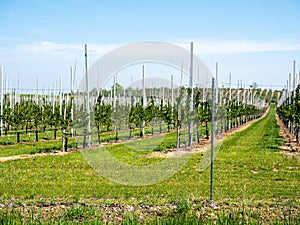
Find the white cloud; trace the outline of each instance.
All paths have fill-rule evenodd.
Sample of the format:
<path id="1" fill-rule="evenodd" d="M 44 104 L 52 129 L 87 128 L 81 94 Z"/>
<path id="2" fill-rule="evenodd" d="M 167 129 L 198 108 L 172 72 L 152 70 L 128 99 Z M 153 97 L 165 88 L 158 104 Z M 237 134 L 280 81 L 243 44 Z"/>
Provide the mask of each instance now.
<path id="1" fill-rule="evenodd" d="M 288 41 L 274 42 L 262 42 L 242 40 L 218 41 L 194 40 L 194 48 L 195 54 L 235 54 L 239 53 L 260 52 L 283 51 L 296 51 L 300 50 L 300 44 L 296 44 Z M 44 41 L 31 44 L 21 45 L 17 47 L 17 51 L 22 53 L 37 54 L 57 54 L 61 55 L 78 54 L 82 54 L 84 50 L 84 44 L 77 44 L 55 43 L 47 41 Z M 121 45 L 111 44 L 104 45 L 94 44 L 88 44 L 88 50 L 89 54 L 101 56 L 120 46 Z M 184 48 L 189 49 L 190 41 L 185 40 L 174 43 Z"/>
<path id="2" fill-rule="evenodd" d="M 300 44 L 296 44 L 288 41 L 274 42 L 264 42 L 248 41 L 242 40 L 220 41 L 211 41 L 195 40 L 194 43 L 195 54 L 229 54 L 240 53 L 261 52 L 284 51 L 296 51 L 300 50 Z M 183 41 L 183 42 L 175 43 L 185 48 L 189 49 L 190 41 Z"/>
<path id="3" fill-rule="evenodd" d="M 82 54 L 84 50 L 84 44 L 73 44 L 59 43 L 55 43 L 47 41 L 42 41 L 44 42 L 38 42 L 31 44 L 22 45 L 18 46 L 18 50 L 25 53 L 34 54 L 67 54 L 80 53 Z M 117 47 L 118 47 L 118 45 L 108 44 L 110 45 L 89 44 L 88 45 L 88 52 L 91 54 L 95 54 L 102 55 L 112 50 Z"/>

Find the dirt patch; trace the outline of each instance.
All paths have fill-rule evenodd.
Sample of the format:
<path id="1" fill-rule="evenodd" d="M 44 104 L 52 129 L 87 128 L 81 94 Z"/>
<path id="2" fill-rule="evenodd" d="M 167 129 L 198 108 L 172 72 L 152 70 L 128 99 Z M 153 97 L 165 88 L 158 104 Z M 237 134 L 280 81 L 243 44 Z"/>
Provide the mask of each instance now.
<path id="1" fill-rule="evenodd" d="M 129 217 L 135 219 L 136 223 L 145 223 L 148 221 L 160 221 L 166 218 L 172 218 L 182 214 L 190 215 L 196 218 L 200 221 L 206 221 L 210 224 L 218 220 L 219 216 L 227 218 L 233 218 L 242 220 L 245 219 L 244 223 L 249 224 L 255 223 L 272 224 L 276 222 L 282 222 L 287 220 L 296 222 L 297 217 L 299 210 L 299 199 L 295 199 L 295 203 L 291 204 L 290 199 L 280 199 L 256 200 L 238 199 L 234 200 L 230 199 L 212 203 L 206 200 L 200 199 L 190 200 L 172 201 L 168 203 L 157 204 L 147 203 L 119 203 L 114 201 L 108 202 L 98 199 L 82 199 L 75 202 L 45 201 L 39 200 L 39 202 L 10 201 L 6 202 L 0 201 L 0 210 L 10 213 L 12 212 L 19 213 L 25 221 L 35 219 L 39 221 L 60 220 L 65 220 L 75 224 L 90 220 L 93 221 L 99 219 L 104 223 L 113 224 L 120 224 Z"/>
<path id="2" fill-rule="evenodd" d="M 293 134 L 289 132 L 289 130 L 280 119 L 278 115 L 276 115 L 277 124 L 280 126 L 280 137 L 281 135 L 284 139 L 284 142 L 282 146 L 281 147 L 281 151 L 279 151 L 283 154 L 291 156 L 296 156 L 294 155 L 300 156 L 300 147 L 296 140 L 296 138 Z"/>
<path id="3" fill-rule="evenodd" d="M 4 162 L 14 160 L 30 158 L 38 156 L 55 155 L 63 155 L 71 153 L 71 151 L 67 152 L 57 151 L 52 151 L 54 152 L 41 153 L 31 154 L 27 154 L 12 156 L 4 157 L 0 157 L 0 162 Z"/>

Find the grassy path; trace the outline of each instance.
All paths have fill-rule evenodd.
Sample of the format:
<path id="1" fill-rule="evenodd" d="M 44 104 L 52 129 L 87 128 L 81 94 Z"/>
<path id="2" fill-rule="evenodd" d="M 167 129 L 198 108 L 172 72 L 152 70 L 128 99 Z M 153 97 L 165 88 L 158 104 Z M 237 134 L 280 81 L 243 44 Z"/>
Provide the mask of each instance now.
<path id="1" fill-rule="evenodd" d="M 97 174 L 83 158 L 80 151 L 66 155 L 60 156 L 48 156 L 5 162 L 0 164 L 0 202 L 8 202 L 15 201 L 39 204 L 43 202 L 82 202 L 86 204 L 120 204 L 120 214 L 129 212 L 123 210 L 127 204 L 131 207 L 141 209 L 141 204 L 155 205 L 159 207 L 169 203 L 180 202 L 176 212 L 192 213 L 196 215 L 202 215 L 206 218 L 208 209 L 203 202 L 209 198 L 209 169 L 199 170 L 204 155 L 196 154 L 191 157 L 182 169 L 169 179 L 156 184 L 145 186 L 128 186 L 115 183 Z M 215 199 L 218 206 L 217 212 L 224 215 L 231 212 L 238 218 L 242 210 L 248 217 L 264 219 L 268 218 L 280 220 L 289 213 L 299 218 L 300 206 L 300 161 L 299 157 L 292 157 L 280 153 L 279 148 L 282 143 L 282 139 L 279 135 L 279 127 L 276 122 L 274 105 L 272 106 L 266 116 L 246 129 L 232 135 L 223 142 L 215 159 Z M 141 149 L 151 145 L 155 145 L 155 139 L 146 139 L 135 142 L 135 148 L 125 147 L 121 145 L 112 146 L 106 149 L 118 159 L 129 164 L 147 165 L 162 159 L 149 158 L 141 157 Z M 93 210 L 102 210 L 95 207 Z M 162 140 L 157 140 L 159 145 Z M 214 209 L 211 213 L 216 213 Z"/>
<path id="2" fill-rule="evenodd" d="M 279 135 L 279 125 L 277 125 L 275 114 L 275 108 L 273 105 L 266 117 L 259 121 L 254 123 L 247 129 L 235 134 L 223 143 L 215 162 L 216 168 L 216 177 L 219 191 L 217 192 L 220 197 L 226 196 L 239 198 L 243 197 L 260 198 L 285 198 L 290 197 L 295 198 L 299 198 L 300 192 L 298 188 L 300 183 L 300 159 L 296 157 L 288 157 L 279 152 L 283 140 Z"/>
<path id="3" fill-rule="evenodd" d="M 203 157 L 199 154 L 192 156 L 186 165 L 172 177 L 163 182 L 148 186 L 139 186 L 135 187 L 117 184 L 98 175 L 83 158 L 80 152 L 60 156 L 47 156 L 6 162 L 0 164 L 0 195 L 6 197 L 14 196 L 25 197 L 31 196 L 72 197 L 91 197 L 124 199 L 131 197 L 147 199 L 151 201 L 166 201 L 171 198 L 188 198 L 207 197 L 209 190 L 209 170 L 199 171 L 200 164 Z M 275 119 L 275 109 L 273 106 L 266 117 L 256 122 L 246 129 L 231 136 L 223 142 L 215 160 L 215 191 L 216 199 L 233 198 L 298 198 L 300 178 L 299 158 L 286 156 L 277 152 L 282 141 L 278 134 L 279 129 Z M 120 145 L 108 147 L 108 151 L 118 159 L 128 164 L 143 166 L 163 159 L 147 158 L 140 156 L 146 153 L 140 149 L 151 145 L 160 144 L 162 140 L 158 139 L 146 139 L 135 142 L 134 148 Z M 168 136 L 167 142 L 172 140 L 173 136 Z M 159 198 L 162 194 L 165 198 Z"/>

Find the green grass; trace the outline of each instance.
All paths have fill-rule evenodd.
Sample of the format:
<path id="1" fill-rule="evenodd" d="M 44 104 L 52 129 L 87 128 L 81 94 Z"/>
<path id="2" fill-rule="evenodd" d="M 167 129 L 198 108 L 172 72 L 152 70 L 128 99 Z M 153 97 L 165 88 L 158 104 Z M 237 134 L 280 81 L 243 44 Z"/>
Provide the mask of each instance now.
<path id="1" fill-rule="evenodd" d="M 0 157 L 15 156 L 15 155 L 32 154 L 45 152 L 49 152 L 53 150 L 61 150 L 62 148 L 62 143 L 61 139 L 57 139 L 59 140 L 42 141 L 36 142 L 31 142 L 20 144 L 10 145 L 4 146 L 0 146 Z M 69 139 L 68 146 L 69 148 L 74 147 L 75 147 L 75 139 Z"/>
<path id="2" fill-rule="evenodd" d="M 99 199 L 127 204 L 139 204 L 143 203 L 156 204 L 165 204 L 183 199 L 195 200 L 200 199 L 208 199 L 209 193 L 209 169 L 199 171 L 203 156 L 199 154 L 190 157 L 184 167 L 169 179 L 158 183 L 146 186 L 129 186 L 116 183 L 98 175 L 84 159 L 80 151 L 62 156 L 52 156 L 38 157 L 13 161 L 9 161 L 0 164 L 0 194 L 2 201 L 8 201 L 12 198 L 22 201 L 72 201 L 80 199 L 84 201 L 93 201 L 93 199 Z M 296 211 L 299 215 L 299 206 L 300 164 L 299 156 L 286 156 L 278 151 L 283 139 L 279 135 L 279 129 L 275 119 L 275 108 L 273 105 L 266 117 L 254 123 L 249 128 L 231 136 L 223 142 L 215 159 L 214 197 L 216 202 L 227 200 L 256 207 L 263 203 L 271 206 L 281 204 L 285 207 L 291 206 L 296 207 Z M 135 141 L 128 147 L 120 145 L 115 145 L 105 149 L 125 164 L 143 166 L 162 161 L 162 159 L 148 158 L 142 156 L 152 151 L 149 146 L 158 146 L 165 143 L 173 144 L 174 134 L 167 134 L 162 140 L 153 138 Z M 229 214 L 225 213 L 223 218 L 220 213 L 220 220 L 230 220 Z M 176 221 L 176 217 L 166 218 L 167 223 L 172 225 L 172 220 Z M 238 212 L 233 217 L 241 216 Z M 285 220 L 280 217 L 280 221 Z"/>
<path id="3" fill-rule="evenodd" d="M 5 135 L 3 134 L 0 138 L 0 145 L 10 145 L 17 144 L 17 136 L 16 131 L 9 131 L 7 135 Z M 36 140 L 36 136 L 35 131 L 30 130 L 26 135 L 26 132 L 24 131 L 20 131 L 20 142 L 31 142 Z M 39 132 L 38 134 L 39 140 L 50 140 L 54 138 L 54 131 L 47 131 L 45 132 Z M 57 137 L 61 137 L 61 131 L 58 130 L 57 133 Z"/>
<path id="4" fill-rule="evenodd" d="M 162 200 L 161 195 L 172 197 L 182 197 L 187 198 L 208 196 L 209 188 L 209 170 L 199 171 L 199 164 L 202 157 L 200 154 L 191 157 L 186 165 L 171 178 L 163 182 L 154 185 L 133 187 L 114 183 L 98 175 L 83 158 L 79 151 L 65 156 L 46 156 L 1 163 L 0 196 L 16 196 L 20 197 L 33 196 L 48 196 L 59 197 L 68 196 L 77 197 L 122 198 L 137 197 Z M 265 118 L 255 123 L 249 128 L 230 137 L 222 144 L 215 161 L 215 195 L 217 199 L 230 198 L 271 198 L 278 197 L 283 198 L 296 197 L 300 180 L 299 158 L 286 156 L 277 152 L 282 139 L 278 135 L 278 128 L 274 121 L 274 107 Z M 106 149 L 118 159 L 128 164 L 148 165 L 158 160 L 140 156 L 152 150 L 138 149 L 147 146 L 158 146 L 172 139 L 173 134 L 167 134 L 163 140 L 154 138 L 140 140 L 126 147 L 117 144 Z M 8 187 L 14 185 L 13 189 Z"/>

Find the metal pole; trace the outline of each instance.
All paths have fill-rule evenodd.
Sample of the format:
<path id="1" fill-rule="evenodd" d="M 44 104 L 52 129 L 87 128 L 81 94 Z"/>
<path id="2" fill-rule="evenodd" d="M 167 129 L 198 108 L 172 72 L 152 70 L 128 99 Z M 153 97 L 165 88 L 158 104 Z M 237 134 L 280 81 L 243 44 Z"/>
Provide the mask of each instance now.
<path id="1" fill-rule="evenodd" d="M 296 94 L 295 89 L 296 91 L 296 62 L 294 59 L 293 64 L 293 89 L 294 93 L 293 91 L 293 96 L 295 99 Z"/>
<path id="2" fill-rule="evenodd" d="M 73 87 L 74 87 L 73 72 L 73 68 L 71 65 L 70 70 L 70 75 L 71 81 L 70 79 L 71 84 L 70 82 L 71 96 L 71 119 L 73 123 L 74 117 L 74 111 L 73 107 L 74 103 L 73 105 L 74 98 Z M 71 129 L 71 134 L 73 138 L 73 136 L 74 130 L 72 125 Z"/>
<path id="3" fill-rule="evenodd" d="M 88 139 L 88 146 L 92 145 L 91 144 L 90 129 L 90 115 L 89 98 L 89 89 L 88 74 L 87 51 L 87 44 L 85 44 L 85 78 L 86 82 L 85 83 L 86 99 L 86 107 L 88 123 L 87 125 Z"/>
<path id="4" fill-rule="evenodd" d="M 214 172 L 214 112 L 215 104 L 214 100 L 215 84 L 215 80 L 216 79 L 212 78 L 212 97 L 211 114 L 211 160 L 210 177 L 210 200 L 212 203 L 213 199 L 213 194 L 214 184 L 213 180 Z"/>
<path id="5" fill-rule="evenodd" d="M 231 73 L 229 73 L 229 100 L 230 102 L 232 97 L 231 96 Z"/>
<path id="6" fill-rule="evenodd" d="M 289 73 L 289 85 L 288 90 L 289 100 L 289 104 L 291 104 L 291 92 L 290 94 L 291 90 L 291 73 Z"/>
<path id="7" fill-rule="evenodd" d="M 171 75 L 171 100 L 172 112 L 172 116 L 173 114 L 174 100 L 174 82 L 173 75 Z"/>
<path id="8" fill-rule="evenodd" d="M 129 99 L 130 103 L 130 106 L 132 106 L 132 75 L 131 77 L 130 90 L 130 95 Z"/>
<path id="9" fill-rule="evenodd" d="M 17 98 L 17 102 L 20 102 L 20 83 L 19 72 L 18 75 L 18 87 Z"/>
<path id="10" fill-rule="evenodd" d="M 237 105 L 239 106 L 240 97 L 239 99 L 240 95 L 239 97 L 239 79 L 238 82 L 237 87 L 238 85 L 237 90 Z"/>
<path id="11" fill-rule="evenodd" d="M 231 104 L 232 97 L 231 82 L 231 73 L 229 73 L 229 104 Z M 228 129 L 231 129 L 231 119 L 229 116 L 228 125 Z M 231 109 L 229 106 L 229 110 L 231 113 Z"/>
<path id="12" fill-rule="evenodd" d="M 189 82 L 189 86 L 191 89 L 190 107 L 190 112 L 192 116 L 193 106 L 193 42 L 191 42 L 191 47 L 190 64 L 190 73 Z M 192 146 L 193 129 L 192 117 L 191 119 L 190 117 L 189 128 L 189 133 L 188 146 Z"/>
<path id="13" fill-rule="evenodd" d="M 40 104 L 38 102 L 38 77 L 36 77 L 36 104 Z"/>
<path id="14" fill-rule="evenodd" d="M 216 96 L 215 104 L 218 104 L 219 103 L 218 99 L 219 101 L 218 97 L 219 99 L 219 95 L 218 91 L 219 93 L 218 86 L 218 61 L 216 64 L 216 81 L 215 79 L 216 85 L 215 84 L 216 88 L 215 86 L 216 91 L 216 95 L 215 98 Z"/>
<path id="15" fill-rule="evenodd" d="M 218 81 L 218 61 L 216 64 L 216 71 L 215 86 L 215 104 L 218 105 L 219 103 L 219 96 Z M 215 123 L 216 129 L 216 133 L 220 132 L 219 131 L 219 127 L 218 120 L 216 120 L 216 125 Z M 218 111 L 217 107 L 215 110 L 216 110 L 216 114 L 218 113 L 217 110 Z"/>
<path id="16" fill-rule="evenodd" d="M 145 108 L 146 101 L 145 86 L 145 68 L 143 64 L 142 71 L 142 96 L 143 100 L 142 105 L 144 111 Z M 144 136 L 145 132 L 144 128 L 145 124 L 145 121 L 143 116 L 142 127 L 142 136 Z"/>
<path id="17" fill-rule="evenodd" d="M 60 104 L 60 116 L 62 116 L 62 100 L 63 96 L 62 91 L 62 75 L 60 78 L 60 94 L 59 98 Z"/>

